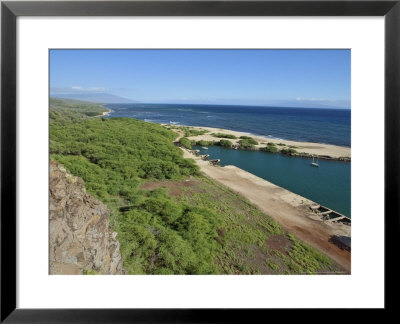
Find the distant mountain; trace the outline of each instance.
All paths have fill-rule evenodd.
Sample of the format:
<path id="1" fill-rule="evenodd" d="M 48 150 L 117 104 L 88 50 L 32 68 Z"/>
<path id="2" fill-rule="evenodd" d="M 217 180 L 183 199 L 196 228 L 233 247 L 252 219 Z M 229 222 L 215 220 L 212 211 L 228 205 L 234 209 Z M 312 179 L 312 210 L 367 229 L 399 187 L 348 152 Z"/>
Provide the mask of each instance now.
<path id="1" fill-rule="evenodd" d="M 320 101 L 314 100 L 316 101 L 310 100 L 299 100 L 297 101 L 294 100 L 290 101 L 277 101 L 275 105 L 278 106 L 286 107 L 301 108 L 311 108 L 332 109 L 350 109 L 350 102 L 348 101 L 331 101 L 333 102 L 326 100 Z"/>
<path id="2" fill-rule="evenodd" d="M 159 102 L 152 102 L 152 103 L 175 104 L 191 104 L 214 105 L 226 105 L 251 106 L 274 107 L 301 108 L 341 109 L 350 109 L 351 105 L 350 101 L 342 100 L 337 100 L 333 101 L 327 100 L 308 100 L 304 99 L 298 100 L 271 100 L 249 99 L 226 99 L 204 100 L 195 100 L 172 99 Z"/>
<path id="3" fill-rule="evenodd" d="M 123 103 L 137 103 L 137 101 L 135 101 L 125 98 L 111 94 L 105 93 L 70 93 L 66 94 L 60 93 L 51 93 L 51 97 L 65 99 L 70 99 L 79 100 L 98 103 L 102 104 Z"/>

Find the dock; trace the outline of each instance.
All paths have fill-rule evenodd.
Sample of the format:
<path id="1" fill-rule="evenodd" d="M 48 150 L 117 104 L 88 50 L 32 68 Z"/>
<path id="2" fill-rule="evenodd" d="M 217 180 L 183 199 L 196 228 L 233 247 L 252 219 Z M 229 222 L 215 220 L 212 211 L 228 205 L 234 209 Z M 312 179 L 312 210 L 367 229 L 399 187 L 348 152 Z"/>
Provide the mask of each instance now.
<path id="1" fill-rule="evenodd" d="M 313 205 L 309 207 L 313 212 L 320 216 L 323 221 L 334 223 L 341 223 L 346 225 L 351 226 L 351 218 L 350 218 L 322 205 Z"/>
<path id="2" fill-rule="evenodd" d="M 310 209 L 320 217 L 322 221 L 329 223 L 343 224 L 351 227 L 351 220 L 350 218 L 324 206 L 318 204 L 310 206 Z M 346 251 L 351 252 L 351 238 L 349 234 L 349 236 L 341 235 L 332 235 L 329 240 L 329 241 L 337 246 L 341 249 Z"/>
<path id="3" fill-rule="evenodd" d="M 212 160 L 208 161 L 213 165 L 220 165 L 220 159 L 214 159 Z"/>

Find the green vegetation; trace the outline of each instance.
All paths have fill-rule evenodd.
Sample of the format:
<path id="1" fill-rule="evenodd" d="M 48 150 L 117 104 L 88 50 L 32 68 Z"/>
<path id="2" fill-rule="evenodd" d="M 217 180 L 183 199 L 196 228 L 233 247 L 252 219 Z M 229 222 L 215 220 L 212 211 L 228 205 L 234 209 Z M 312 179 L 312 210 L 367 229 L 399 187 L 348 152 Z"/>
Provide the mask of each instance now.
<path id="1" fill-rule="evenodd" d="M 255 145 L 258 145 L 258 142 L 252 138 L 248 139 L 242 139 L 238 141 L 239 147 L 241 149 L 255 149 Z"/>
<path id="2" fill-rule="evenodd" d="M 223 147 L 231 148 L 233 144 L 231 141 L 222 139 L 221 141 L 220 139 L 219 145 Z"/>
<path id="3" fill-rule="evenodd" d="M 175 128 L 183 131 L 185 136 L 186 137 L 202 135 L 210 132 L 206 130 L 198 130 L 191 127 L 181 126 L 177 127 L 175 127 Z"/>
<path id="4" fill-rule="evenodd" d="M 239 143 L 239 149 L 255 149 L 255 145 L 249 143 L 245 140 L 241 140 L 237 143 Z"/>
<path id="5" fill-rule="evenodd" d="M 188 138 L 184 137 L 179 140 L 180 144 L 183 144 L 181 145 L 188 149 L 191 149 L 192 148 L 192 144 L 190 140 Z"/>
<path id="6" fill-rule="evenodd" d="M 121 251 L 124 262 L 124 268 L 130 273 L 138 274 L 142 273 L 159 274 L 204 274 L 213 273 L 217 271 L 213 263 L 213 256 L 218 247 L 217 242 L 213 239 L 217 235 L 216 228 L 216 216 L 209 210 L 205 208 L 192 207 L 174 201 L 167 195 L 165 190 L 157 189 L 146 193 L 142 201 L 131 206 L 131 210 L 120 215 L 116 228 L 121 245 Z"/>
<path id="7" fill-rule="evenodd" d="M 68 119 L 81 119 L 90 116 L 90 117 L 102 115 L 103 112 L 107 112 L 110 111 L 99 104 L 74 100 L 70 100 L 62 99 L 64 100 L 54 98 L 50 98 L 50 119 L 52 114 L 57 114 L 62 117 Z M 56 110 L 53 108 L 57 108 Z"/>
<path id="8" fill-rule="evenodd" d="M 291 260 L 289 261 L 292 268 L 294 270 L 298 273 L 302 273 L 306 272 L 311 274 L 317 272 L 321 265 L 329 266 L 331 263 L 330 259 L 321 253 L 312 248 L 311 246 L 303 244 L 298 240 L 291 234 L 286 235 L 292 243 L 292 247 L 288 252 L 288 256 Z"/>
<path id="9" fill-rule="evenodd" d="M 221 138 L 236 139 L 238 138 L 234 135 L 222 133 L 212 133 L 211 135 L 215 137 Z"/>
<path id="10" fill-rule="evenodd" d="M 323 255 L 286 232 L 274 221 L 241 196 L 207 178 L 200 175 L 198 167 L 193 160 L 183 158 L 183 151 L 172 144 L 178 134 L 159 125 L 128 118 L 91 118 L 74 107 L 69 108 L 62 102 L 53 102 L 50 111 L 50 158 L 62 163 L 71 174 L 84 178 L 86 191 L 107 205 L 111 211 L 110 225 L 118 234 L 124 269 L 130 274 L 198 274 L 313 273 L 320 271 L 335 271 L 339 268 Z M 278 251 L 269 244 L 270 240 L 283 240 L 285 244 Z M 84 274 L 97 274 L 90 270 Z"/>
<path id="11" fill-rule="evenodd" d="M 261 147 L 260 150 L 264 152 L 272 153 L 276 153 L 279 152 L 279 151 L 275 144 L 271 142 L 268 142 L 266 147 Z"/>
<path id="12" fill-rule="evenodd" d="M 254 145 L 258 145 L 258 142 L 252 138 L 250 138 L 243 141 L 246 141 L 251 144 Z"/>
<path id="13" fill-rule="evenodd" d="M 276 144 L 279 146 L 285 146 L 285 144 L 281 143 Z"/>
<path id="14" fill-rule="evenodd" d="M 137 187 L 141 179 L 176 179 L 184 176 L 197 174 L 199 169 L 193 160 L 183 159 L 183 152 L 172 144 L 177 134 L 158 125 L 127 118 L 119 118 L 103 119 L 97 118 L 75 119 L 65 118 L 59 109 L 50 108 L 50 157 L 60 162 L 73 174 L 81 177 L 85 180 L 87 190 L 106 203 L 110 203 L 117 197 L 129 202 L 135 202 L 139 195 Z"/>
<path id="15" fill-rule="evenodd" d="M 209 141 L 201 140 L 199 141 L 198 142 L 197 140 L 196 145 L 203 146 L 212 146 L 216 144 L 218 142 L 213 141 Z"/>
<path id="16" fill-rule="evenodd" d="M 290 148 L 286 149 L 287 148 L 283 149 L 280 151 L 283 155 L 284 154 L 288 155 L 297 153 L 298 152 L 294 149 Z"/>
<path id="17" fill-rule="evenodd" d="M 264 152 L 275 153 L 279 152 L 278 148 L 275 146 L 268 145 L 265 147 L 261 147 L 260 150 Z"/>
<path id="18" fill-rule="evenodd" d="M 240 136 L 241 141 L 240 139 L 238 142 L 240 146 L 239 148 L 243 148 L 246 149 L 250 148 L 254 148 L 254 145 L 258 145 L 259 144 L 254 138 L 247 136 Z"/>

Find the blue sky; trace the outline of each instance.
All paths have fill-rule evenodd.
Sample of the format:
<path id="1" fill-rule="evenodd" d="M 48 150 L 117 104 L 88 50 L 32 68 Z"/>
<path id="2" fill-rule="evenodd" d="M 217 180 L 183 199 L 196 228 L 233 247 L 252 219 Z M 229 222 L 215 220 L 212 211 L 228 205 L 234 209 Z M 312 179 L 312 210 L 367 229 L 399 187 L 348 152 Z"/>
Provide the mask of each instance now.
<path id="1" fill-rule="evenodd" d="M 350 71 L 351 57 L 350 50 L 50 50 L 50 94 L 93 93 L 104 93 L 116 95 L 144 103 L 188 103 L 221 104 L 265 105 L 277 105 L 307 107 L 330 106 L 340 108 L 350 108 Z"/>

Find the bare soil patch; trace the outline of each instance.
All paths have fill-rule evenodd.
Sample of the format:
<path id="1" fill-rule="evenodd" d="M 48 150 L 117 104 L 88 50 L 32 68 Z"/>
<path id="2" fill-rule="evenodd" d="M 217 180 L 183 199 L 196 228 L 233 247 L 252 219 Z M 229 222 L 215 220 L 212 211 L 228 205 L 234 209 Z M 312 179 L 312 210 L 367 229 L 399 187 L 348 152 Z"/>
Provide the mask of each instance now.
<path id="1" fill-rule="evenodd" d="M 266 259 L 269 258 L 268 254 L 260 247 L 255 245 L 251 245 L 245 249 L 243 248 L 238 251 L 236 255 L 239 261 L 237 268 L 243 267 L 244 266 L 248 272 L 252 273 L 271 274 L 273 273 L 270 268 L 266 264 Z"/>
<path id="2" fill-rule="evenodd" d="M 162 181 L 147 182 L 143 184 L 142 184 L 140 188 L 144 190 L 153 190 L 159 188 L 164 188 L 168 189 L 168 192 L 170 196 L 175 196 L 173 197 L 180 196 L 183 192 L 182 188 L 191 188 L 199 192 L 199 188 L 200 182 L 198 179 L 192 178 L 188 178 L 183 180 L 177 181 L 170 181 L 166 180 Z"/>
<path id="3" fill-rule="evenodd" d="M 293 244 L 292 243 L 288 238 L 286 235 L 276 235 L 268 237 L 268 238 L 266 242 L 267 246 L 272 250 L 276 250 L 280 252 L 285 255 L 287 255 L 287 251 L 289 247 Z"/>

